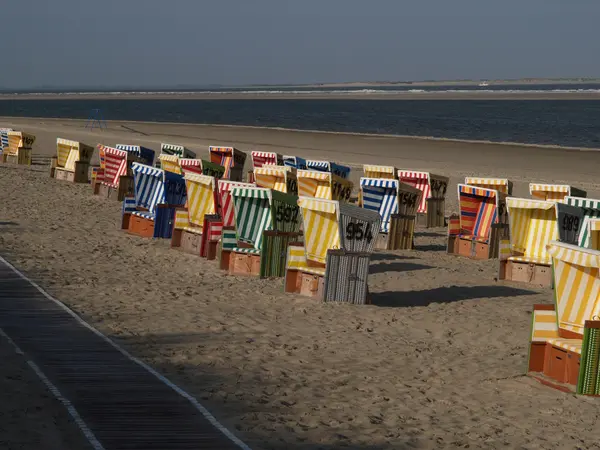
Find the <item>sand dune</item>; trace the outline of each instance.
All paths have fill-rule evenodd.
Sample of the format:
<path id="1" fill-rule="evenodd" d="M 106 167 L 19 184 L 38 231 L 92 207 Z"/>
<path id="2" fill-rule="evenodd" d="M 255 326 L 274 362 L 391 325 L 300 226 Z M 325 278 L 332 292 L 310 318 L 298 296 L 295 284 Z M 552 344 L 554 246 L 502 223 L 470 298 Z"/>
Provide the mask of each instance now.
<path id="1" fill-rule="evenodd" d="M 281 281 L 229 277 L 218 271 L 214 263 L 169 249 L 168 242 L 144 240 L 119 231 L 120 204 L 92 196 L 89 186 L 70 185 L 49 179 L 46 167 L 0 166 L 1 213 L 0 246 L 7 259 L 102 331 L 184 387 L 208 407 L 225 424 L 256 449 L 308 449 L 497 448 L 588 448 L 598 444 L 600 433 L 596 425 L 597 407 L 595 399 L 579 398 L 549 389 L 524 376 L 532 304 L 552 302 L 552 290 L 494 281 L 497 261 L 473 261 L 445 255 L 445 229 L 419 230 L 416 251 L 380 252 L 374 254 L 369 282 L 373 305 L 363 307 L 323 304 L 298 296 L 284 295 Z M 600 153 L 526 147 L 222 127 L 126 123 L 135 133 L 111 122 L 107 131 L 85 131 L 80 121 L 7 119 L 2 122 L 37 134 L 36 152 L 52 155 L 56 136 L 96 143 L 144 143 L 157 149 L 161 141 L 180 143 L 203 152 L 207 144 L 233 144 L 244 150 L 265 149 L 356 164 L 371 161 L 439 172 L 452 178 L 447 213 L 456 208 L 455 183 L 467 174 L 500 175 L 513 179 L 517 195 L 525 195 L 527 180 L 570 182 L 598 197 L 600 186 L 595 175 Z"/>

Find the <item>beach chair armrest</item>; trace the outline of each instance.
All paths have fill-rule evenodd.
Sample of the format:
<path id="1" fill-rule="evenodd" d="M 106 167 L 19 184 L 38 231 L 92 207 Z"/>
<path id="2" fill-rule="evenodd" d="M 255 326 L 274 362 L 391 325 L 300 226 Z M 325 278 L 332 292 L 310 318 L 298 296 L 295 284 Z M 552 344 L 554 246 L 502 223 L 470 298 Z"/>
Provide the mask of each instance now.
<path id="1" fill-rule="evenodd" d="M 458 216 L 457 215 L 453 215 L 449 217 L 448 222 L 448 236 L 455 236 L 459 235 L 461 231 L 460 226 L 460 220 Z"/>

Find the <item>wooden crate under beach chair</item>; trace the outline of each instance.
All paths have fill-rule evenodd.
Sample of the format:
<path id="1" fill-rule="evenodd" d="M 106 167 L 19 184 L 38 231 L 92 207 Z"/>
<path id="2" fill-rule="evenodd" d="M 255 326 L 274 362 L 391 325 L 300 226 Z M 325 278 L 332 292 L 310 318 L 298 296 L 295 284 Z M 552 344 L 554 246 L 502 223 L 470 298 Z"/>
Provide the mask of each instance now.
<path id="1" fill-rule="evenodd" d="M 209 146 L 209 152 L 210 162 L 223 166 L 225 168 L 225 172 L 223 178 L 228 180 L 241 182 L 243 177 L 243 169 L 247 155 L 243 152 L 233 147 L 229 147 Z"/>
<path id="2" fill-rule="evenodd" d="M 34 135 L 20 131 L 7 131 L 6 134 L 8 142 L 2 153 L 2 162 L 7 163 L 23 165 L 31 165 L 32 161 L 32 149 L 36 139 Z"/>
<path id="3" fill-rule="evenodd" d="M 266 165 L 262 167 L 254 169 L 254 181 L 257 186 L 282 192 L 294 195 L 298 195 L 298 185 L 296 171 L 297 170 L 290 167 L 280 166 Z"/>
<path id="4" fill-rule="evenodd" d="M 546 201 L 563 201 L 567 196 L 586 197 L 587 193 L 580 189 L 568 185 L 535 183 L 530 183 L 529 186 L 530 196 L 534 199 Z"/>
<path id="5" fill-rule="evenodd" d="M 471 186 L 463 184 L 458 184 L 459 216 L 450 218 L 448 229 L 447 253 L 478 259 L 489 259 L 498 258 L 501 239 L 508 239 L 509 229 L 506 202 L 506 194 L 496 190 Z"/>
<path id="6" fill-rule="evenodd" d="M 94 151 L 94 147 L 86 145 L 80 142 L 65 139 L 61 138 L 57 138 L 57 156 L 52 158 L 51 165 L 50 176 L 59 180 L 64 180 L 77 183 L 89 183 L 90 164 Z"/>
<path id="7" fill-rule="evenodd" d="M 302 215 L 304 236 L 304 247 L 293 245 L 288 249 L 288 259 L 286 268 L 285 291 L 322 299 L 325 291 L 325 281 L 327 257 L 328 250 L 344 250 L 351 253 L 372 253 L 381 227 L 381 218 L 377 212 L 364 209 L 350 204 L 327 200 L 304 197 L 300 197 L 298 201 Z M 337 284 L 339 280 L 330 279 L 330 283 Z"/>
<path id="8" fill-rule="evenodd" d="M 416 188 L 422 191 L 423 194 L 421 202 L 417 210 L 417 223 L 428 228 L 445 226 L 445 198 L 449 181 L 448 177 L 433 174 L 428 172 L 414 171 L 399 169 L 398 174 L 399 180 Z"/>
<path id="9" fill-rule="evenodd" d="M 343 179 L 348 179 L 350 175 L 351 168 L 343 165 L 328 161 L 314 160 L 306 160 L 307 169 L 320 172 L 326 172 L 331 173 Z"/>
<path id="10" fill-rule="evenodd" d="M 131 169 L 133 162 L 139 162 L 139 157 L 133 153 L 99 144 L 97 147 L 103 161 L 104 168 L 98 174 L 97 178 L 93 184 L 93 193 L 103 197 L 123 201 L 126 196 L 130 196 L 134 194 L 133 175 Z"/>
<path id="11" fill-rule="evenodd" d="M 184 208 L 177 208 L 175 214 L 175 219 L 171 243 L 171 248 L 181 248 L 182 251 L 200 256 L 205 223 L 205 216 L 210 215 L 215 215 L 217 212 L 217 202 L 216 179 L 213 177 L 196 173 L 186 172 L 184 176 L 187 192 L 187 206 Z"/>
<path id="12" fill-rule="evenodd" d="M 499 279 L 522 282 L 546 286 L 551 286 L 552 281 L 551 272 L 551 259 L 546 249 L 549 242 L 558 239 L 557 213 L 556 202 L 506 197 L 509 221 L 509 239 L 502 239 L 500 243 L 500 256 Z M 508 243 L 507 251 L 502 251 L 503 247 L 506 249 Z"/>
<path id="13" fill-rule="evenodd" d="M 414 245 L 414 232 L 417 208 L 420 203 L 422 192 L 411 186 L 394 179 L 367 178 L 363 176 L 360 180 L 360 191 L 363 204 L 363 208 L 377 212 L 381 217 L 381 228 L 376 248 L 389 250 L 412 249 Z M 389 239 L 391 233 L 392 239 Z"/>
<path id="14" fill-rule="evenodd" d="M 554 241 L 548 245 L 548 252 L 552 259 L 554 286 L 554 305 L 534 305 L 530 337 L 530 345 L 528 359 L 528 374 L 544 384 L 566 392 L 573 392 L 584 395 L 600 396 L 600 323 L 597 319 L 600 313 L 600 252 Z"/>
<path id="15" fill-rule="evenodd" d="M 465 181 L 464 184 L 477 187 L 489 189 L 496 190 L 508 196 L 512 196 L 513 184 L 510 180 L 503 178 L 477 177 L 465 177 Z"/>
<path id="16" fill-rule="evenodd" d="M 298 192 L 299 196 L 318 198 L 328 200 L 335 200 L 344 202 L 348 202 L 352 196 L 353 184 L 350 180 L 344 179 L 338 176 L 328 172 L 321 172 L 310 170 L 297 170 Z"/>
<path id="17" fill-rule="evenodd" d="M 299 241 L 301 237 L 300 231 L 302 223 L 296 196 L 269 189 L 255 187 L 251 188 L 234 188 L 231 193 L 235 209 L 236 234 L 238 245 L 231 250 L 229 269 L 229 273 L 233 275 L 251 275 L 265 277 L 278 277 L 284 275 L 286 250 L 289 242 Z"/>
<path id="18" fill-rule="evenodd" d="M 172 235 L 173 225 L 176 208 L 181 207 L 186 201 L 186 187 L 182 176 L 150 166 L 138 163 L 133 163 L 132 169 L 134 181 L 134 196 L 126 197 L 123 202 L 121 228 L 132 234 L 146 237 L 170 239 Z"/>

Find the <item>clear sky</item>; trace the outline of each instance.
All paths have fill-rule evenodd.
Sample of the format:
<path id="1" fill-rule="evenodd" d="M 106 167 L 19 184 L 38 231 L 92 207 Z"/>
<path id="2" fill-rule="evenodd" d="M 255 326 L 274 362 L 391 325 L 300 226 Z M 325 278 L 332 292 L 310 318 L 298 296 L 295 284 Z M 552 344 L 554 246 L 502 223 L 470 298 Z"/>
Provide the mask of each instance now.
<path id="1" fill-rule="evenodd" d="M 351 81 L 546 77 L 600 77 L 600 0 L 214 0 L 1 0 L 0 51 L 0 88 L 22 88 L 42 86 L 165 86 L 219 84 L 296 83 Z"/>

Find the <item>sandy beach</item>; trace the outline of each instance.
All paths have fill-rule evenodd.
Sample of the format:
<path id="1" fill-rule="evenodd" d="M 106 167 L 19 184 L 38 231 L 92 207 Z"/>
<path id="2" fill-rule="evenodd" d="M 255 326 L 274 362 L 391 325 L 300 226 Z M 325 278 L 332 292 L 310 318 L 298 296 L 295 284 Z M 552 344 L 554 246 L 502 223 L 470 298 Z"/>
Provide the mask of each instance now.
<path id="1" fill-rule="evenodd" d="M 0 251 L 8 260 L 93 325 L 194 395 L 220 420 L 254 449 L 362 449 L 516 448 L 531 449 L 588 448 L 598 447 L 597 400 L 569 395 L 547 388 L 524 375 L 533 303 L 552 303 L 552 290 L 496 281 L 497 261 L 474 261 L 445 254 L 445 229 L 417 230 L 417 251 L 377 252 L 372 259 L 369 282 L 373 305 L 363 307 L 323 304 L 298 296 L 284 294 L 281 280 L 260 280 L 226 276 L 211 262 L 169 249 L 169 243 L 132 237 L 119 230 L 121 204 L 92 196 L 90 185 L 73 185 L 49 179 L 47 166 L 23 167 L 0 165 L 0 189 L 5 193 L 0 204 Z M 121 122 L 108 122 L 108 130 L 84 130 L 85 121 L 67 120 L 0 118 L 0 124 L 36 134 L 35 155 L 54 156 L 56 136 L 93 144 L 143 144 L 158 150 L 161 142 L 180 143 L 205 156 L 208 145 L 233 145 L 244 151 L 263 150 L 342 162 L 358 168 L 363 163 L 391 164 L 401 168 L 430 171 L 451 177 L 446 214 L 457 211 L 456 186 L 466 175 L 501 176 L 515 181 L 515 196 L 526 196 L 529 181 L 565 183 L 587 190 L 589 197 L 600 198 L 600 181 L 596 180 L 600 152 L 512 145 L 238 127 Z M 74 443 L 63 448 L 86 448 Z"/>

